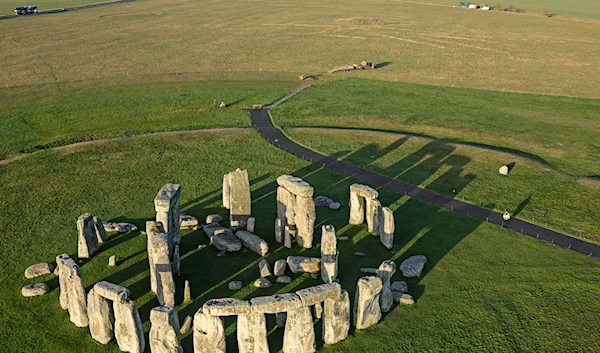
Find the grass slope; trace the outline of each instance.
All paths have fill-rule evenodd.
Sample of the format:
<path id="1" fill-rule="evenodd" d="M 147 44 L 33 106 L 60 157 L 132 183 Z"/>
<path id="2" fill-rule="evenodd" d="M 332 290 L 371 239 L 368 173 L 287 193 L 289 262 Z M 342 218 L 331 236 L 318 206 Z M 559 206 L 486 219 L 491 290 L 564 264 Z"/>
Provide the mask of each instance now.
<path id="1" fill-rule="evenodd" d="M 73 6 L 87 4 L 95 3 L 104 2 L 103 0 L 38 0 L 30 2 L 26 2 L 15 0 L 0 0 L 0 11 L 2 15 L 7 15 L 13 13 L 14 7 L 19 6 L 25 6 L 34 5 L 38 6 L 39 11 Z"/>
<path id="2" fill-rule="evenodd" d="M 354 79 L 345 79 L 311 87 L 271 112 L 275 122 L 284 127 L 304 127 L 317 126 L 354 127 L 415 133 L 447 140 L 467 143 L 519 154 L 538 160 L 554 168 L 576 176 L 600 176 L 600 146 L 597 141 L 600 131 L 600 100 L 570 98 L 506 93 Z"/>
<path id="3" fill-rule="evenodd" d="M 271 247 L 269 263 L 293 253 L 318 257 L 319 250 L 284 249 L 273 242 L 276 176 L 285 173 L 301 176 L 314 186 L 317 194 L 325 194 L 343 202 L 348 199 L 348 187 L 354 181 L 311 166 L 267 144 L 251 129 L 216 134 L 209 132 L 184 133 L 174 136 L 156 136 L 98 143 L 91 148 L 74 151 L 45 151 L 0 167 L 0 195 L 4 207 L 0 217 L 0 264 L 5 270 L 0 275 L 0 334 L 5 352 L 72 352 L 75 341 L 79 352 L 119 352 L 114 341 L 105 347 L 92 341 L 86 328 L 77 328 L 68 322 L 68 314 L 59 308 L 57 280 L 53 275 L 26 281 L 22 271 L 33 263 L 52 260 L 60 253 L 76 254 L 76 217 L 90 210 L 104 219 L 134 222 L 143 229 L 145 221 L 154 217 L 153 199 L 158 189 L 167 181 L 183 184 L 182 210 L 201 219 L 212 212 L 225 213 L 220 206 L 220 187 L 224 173 L 239 167 L 248 169 L 252 185 L 253 214 L 257 216 L 257 233 L 268 241 Z M 392 351 L 505 352 L 598 351 L 600 324 L 598 300 L 600 263 L 596 260 L 406 198 L 382 191 L 379 199 L 395 211 L 397 233 L 393 250 L 386 250 L 363 227 L 347 225 L 348 205 L 339 210 L 318 209 L 317 225 L 334 223 L 339 235 L 348 235 L 352 240 L 340 243 L 340 282 L 353 296 L 359 268 L 377 266 L 388 257 L 399 263 L 410 254 L 425 254 L 429 259 L 421 278 L 408 279 L 410 292 L 418 301 L 413 307 L 398 306 L 379 324 L 368 330 L 357 332 L 340 344 L 324 348 L 323 352 L 387 352 Z M 217 257 L 214 247 L 197 248 L 209 241 L 200 230 L 182 235 L 182 276 L 177 279 L 177 301 L 180 318 L 192 314 L 208 299 L 227 296 L 245 298 L 277 292 L 287 292 L 319 283 L 308 276 L 294 276 L 293 283 L 262 290 L 246 287 L 235 294 L 226 289 L 228 280 L 241 279 L 247 284 L 258 277 L 259 256 L 250 252 Z M 148 313 L 157 303 L 149 288 L 145 237 L 137 232 L 111 236 L 98 254 L 80 265 L 87 289 L 102 278 L 126 286 L 140 309 L 145 331 L 149 330 Z M 22 298 L 19 292 L 23 284 L 46 281 L 53 290 L 42 297 Z M 234 319 L 226 319 L 228 350 L 236 352 Z M 272 352 L 281 348 L 283 330 L 277 329 L 268 336 Z M 181 305 L 184 279 L 190 280 L 194 302 Z M 106 267 L 108 257 L 114 254 L 120 259 L 119 267 Z M 182 337 L 185 350 L 192 351 L 192 334 Z M 365 258 L 352 257 L 355 251 L 366 252 Z M 268 316 L 268 329 L 273 328 L 275 318 Z M 393 279 L 403 279 L 399 271 Z"/>

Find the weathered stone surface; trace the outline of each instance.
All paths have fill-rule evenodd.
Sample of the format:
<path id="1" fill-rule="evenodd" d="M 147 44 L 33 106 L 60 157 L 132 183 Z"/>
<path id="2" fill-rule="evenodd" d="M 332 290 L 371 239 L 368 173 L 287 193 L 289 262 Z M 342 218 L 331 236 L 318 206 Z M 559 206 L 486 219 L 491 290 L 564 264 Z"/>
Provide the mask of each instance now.
<path id="1" fill-rule="evenodd" d="M 322 227 L 321 248 L 321 274 L 322 280 L 326 283 L 332 283 L 337 276 L 338 270 L 338 258 L 337 241 L 334 225 L 325 225 Z"/>
<path id="2" fill-rule="evenodd" d="M 246 230 L 251 233 L 254 233 L 256 222 L 256 221 L 255 217 L 248 217 L 247 221 Z"/>
<path id="3" fill-rule="evenodd" d="M 393 294 L 393 300 L 396 302 L 404 304 L 410 305 L 414 304 L 414 298 L 410 295 L 406 293 L 398 292 L 392 292 Z"/>
<path id="4" fill-rule="evenodd" d="M 274 263 L 274 267 L 273 274 L 276 276 L 281 276 L 285 275 L 285 272 L 287 267 L 287 263 L 285 259 L 279 259 Z"/>
<path id="5" fill-rule="evenodd" d="M 184 285 L 184 302 L 191 302 L 192 300 L 190 285 L 189 281 L 187 280 L 185 280 Z"/>
<path id="6" fill-rule="evenodd" d="M 314 200 L 315 206 L 320 207 L 327 207 L 334 201 L 330 198 L 325 196 L 317 196 Z"/>
<path id="7" fill-rule="evenodd" d="M 276 314 L 276 323 L 279 328 L 284 327 L 285 327 L 285 325 L 287 317 L 287 313 L 283 312 Z"/>
<path id="8" fill-rule="evenodd" d="M 39 263 L 31 266 L 26 269 L 24 273 L 26 278 L 30 279 L 43 275 L 53 273 L 54 269 L 53 265 L 48 263 Z"/>
<path id="9" fill-rule="evenodd" d="M 324 301 L 329 298 L 338 298 L 341 292 L 341 287 L 339 283 L 330 283 L 326 284 L 319 285 L 296 291 L 296 293 L 300 298 L 304 306 L 310 306 Z"/>
<path id="10" fill-rule="evenodd" d="M 91 337 L 102 344 L 106 344 L 111 341 L 114 336 L 113 327 L 112 323 L 114 319 L 112 307 L 108 299 L 96 293 L 94 288 L 92 288 L 87 295 L 87 310 L 89 322 L 89 326 Z"/>
<path id="11" fill-rule="evenodd" d="M 268 288 L 272 286 L 272 284 L 268 279 L 264 278 L 260 278 L 253 282 L 255 287 L 260 288 Z"/>
<path id="12" fill-rule="evenodd" d="M 350 191 L 351 193 L 355 193 L 360 196 L 366 199 L 377 199 L 378 197 L 378 192 L 374 189 L 366 185 L 358 184 L 352 184 L 350 187 Z"/>
<path id="13" fill-rule="evenodd" d="M 250 299 L 251 312 L 267 314 L 275 314 L 279 312 L 286 312 L 300 308 L 303 304 L 299 296 L 294 293 L 288 293 L 284 294 L 277 294 L 269 296 L 257 297 Z"/>
<path id="14" fill-rule="evenodd" d="M 358 225 L 363 224 L 365 217 L 365 199 L 357 194 L 351 191 L 349 201 L 350 211 L 349 220 L 349 224 Z"/>
<path id="15" fill-rule="evenodd" d="M 242 288 L 243 287 L 243 283 L 240 281 L 231 281 L 230 283 L 229 281 L 228 288 L 230 290 L 238 290 Z"/>
<path id="16" fill-rule="evenodd" d="M 113 302 L 114 318 L 115 318 L 114 327 L 114 334 L 120 350 L 122 351 L 134 353 L 142 353 L 145 349 L 145 342 L 142 324 L 136 304 L 130 300 L 126 300 L 123 302 Z"/>
<path id="17" fill-rule="evenodd" d="M 296 237 L 296 241 L 299 246 L 305 248 L 312 248 L 314 233 L 314 227 L 316 216 L 315 206 L 312 197 L 308 197 L 296 196 L 295 212 L 295 216 L 294 218 L 297 231 Z"/>
<path id="18" fill-rule="evenodd" d="M 312 197 L 314 193 L 313 187 L 308 183 L 304 181 L 300 178 L 289 175 L 282 175 L 277 178 L 278 185 L 286 189 L 292 193 L 297 196 L 306 197 Z"/>
<path id="19" fill-rule="evenodd" d="M 400 266 L 400 269 L 404 277 L 419 277 L 421 274 L 427 259 L 424 255 L 416 255 L 410 257 L 402 262 Z"/>
<path id="20" fill-rule="evenodd" d="M 60 276 L 66 278 L 66 287 L 68 302 L 68 310 L 70 318 L 70 321 L 79 327 L 87 327 L 89 322 L 87 314 L 86 293 L 80 271 L 79 266 L 70 258 L 66 265 L 61 270 Z"/>
<path id="21" fill-rule="evenodd" d="M 267 260 L 265 259 L 264 259 L 260 261 L 258 265 L 261 278 L 272 276 L 272 274 L 270 266 Z"/>
<path id="22" fill-rule="evenodd" d="M 42 295 L 48 292 L 49 290 L 49 286 L 45 283 L 35 283 L 37 284 L 33 284 L 27 285 L 23 287 L 21 292 L 23 297 L 29 297 Z"/>
<path id="23" fill-rule="evenodd" d="M 198 226 L 199 222 L 198 219 L 190 215 L 185 214 L 181 213 L 180 216 L 180 229 L 191 229 L 197 226 Z"/>
<path id="24" fill-rule="evenodd" d="M 233 234 L 231 230 L 227 228 L 222 228 L 216 230 L 211 238 L 213 245 L 218 249 L 222 251 L 235 252 L 242 250 L 242 242 L 240 238 Z"/>
<path id="25" fill-rule="evenodd" d="M 367 276 L 359 279 L 356 290 L 354 306 L 354 316 L 353 314 L 354 326 L 358 329 L 365 329 L 379 322 L 381 315 L 381 310 L 379 302 L 380 293 L 382 288 L 382 282 L 380 278 L 372 276 Z"/>
<path id="26" fill-rule="evenodd" d="M 341 241 L 348 241 L 349 239 L 349 237 L 347 236 L 341 236 L 336 238 L 338 239 L 336 240 Z"/>
<path id="27" fill-rule="evenodd" d="M 322 303 L 318 303 L 312 306 L 311 306 L 313 313 L 315 319 L 320 319 L 322 316 L 323 308 L 321 304 Z"/>
<path id="28" fill-rule="evenodd" d="M 181 326 L 180 333 L 182 334 L 186 334 L 192 327 L 193 321 L 191 316 L 189 315 L 187 315 L 184 319 L 184 321 L 182 325 Z"/>
<path id="29" fill-rule="evenodd" d="M 150 348 L 152 353 L 183 353 L 179 338 L 180 328 L 178 316 L 176 311 L 173 307 L 165 306 L 160 306 L 152 309 L 150 313 L 150 319 L 151 325 L 149 335 Z"/>
<path id="30" fill-rule="evenodd" d="M 276 280 L 277 283 L 285 283 L 283 284 L 291 283 L 292 280 L 291 277 L 287 276 L 278 276 Z"/>
<path id="31" fill-rule="evenodd" d="M 194 348 L 194 353 L 226 353 L 226 345 L 223 322 L 221 318 L 209 315 L 204 312 L 203 309 L 199 309 L 194 316 L 194 330 L 193 334 Z"/>
<path id="32" fill-rule="evenodd" d="M 368 274 L 376 274 L 377 272 L 377 268 L 360 268 L 360 272 Z"/>
<path id="33" fill-rule="evenodd" d="M 350 300 L 348 292 L 343 290 L 338 298 L 330 298 L 325 300 L 324 303 L 322 323 L 323 327 L 323 340 L 325 344 L 335 344 L 347 337 L 350 327 Z"/>
<path id="34" fill-rule="evenodd" d="M 156 222 L 161 222 L 164 231 L 167 236 L 169 248 L 169 258 L 172 257 L 174 250 L 174 246 L 180 243 L 180 200 L 181 186 L 177 184 L 165 184 L 159 191 L 154 199 L 156 215 Z"/>
<path id="35" fill-rule="evenodd" d="M 283 236 L 284 228 L 282 225 L 282 221 L 278 218 L 276 218 L 275 221 L 275 228 L 274 226 L 275 232 L 275 241 L 278 243 L 282 243 L 283 241 Z"/>
<path id="36" fill-rule="evenodd" d="M 340 208 L 341 207 L 341 203 L 339 202 L 332 202 L 328 207 L 329 209 L 336 210 Z"/>
<path id="37" fill-rule="evenodd" d="M 211 214 L 206 217 L 205 222 L 208 226 L 209 225 L 216 222 L 222 222 L 224 219 L 221 215 L 217 214 Z"/>
<path id="38" fill-rule="evenodd" d="M 309 307 L 301 307 L 301 308 L 287 312 L 287 317 L 285 326 L 283 346 L 283 351 L 287 353 L 312 353 L 316 351 L 316 343 L 314 329 L 313 318 Z"/>
<path id="39" fill-rule="evenodd" d="M 107 234 L 102 221 L 99 217 L 95 216 L 93 216 L 93 220 L 94 230 L 96 234 L 98 243 L 101 244 L 108 240 Z"/>
<path id="40" fill-rule="evenodd" d="M 221 230 L 221 233 L 223 229 L 228 229 L 218 224 L 220 223 L 213 222 L 215 223 L 212 223 L 205 225 L 202 229 L 208 237 L 208 238 L 212 238 L 217 230 Z"/>
<path id="41" fill-rule="evenodd" d="M 149 220 L 146 224 L 148 243 L 148 255 L 150 270 L 150 276 L 151 288 L 156 295 L 158 300 L 161 305 L 171 306 L 175 307 L 175 284 L 169 257 L 168 235 L 163 230 L 161 224 Z"/>
<path id="42" fill-rule="evenodd" d="M 287 248 L 291 248 L 292 244 L 295 240 L 297 232 L 296 227 L 295 225 L 286 225 L 284 229 L 284 246 Z"/>
<path id="43" fill-rule="evenodd" d="M 93 217 L 93 214 L 87 213 L 80 216 L 77 221 L 78 235 L 78 257 L 82 259 L 91 257 L 93 253 L 99 250 L 98 238 L 96 234 Z"/>
<path id="44" fill-rule="evenodd" d="M 376 199 L 366 199 L 366 219 L 369 233 L 373 235 L 379 236 L 381 231 L 382 211 L 382 207 L 380 202 Z"/>
<path id="45" fill-rule="evenodd" d="M 128 299 L 130 293 L 128 289 L 119 285 L 104 281 L 100 281 L 95 284 L 93 288 L 94 288 L 95 293 L 107 299 L 114 301 L 123 301 Z"/>
<path id="46" fill-rule="evenodd" d="M 282 224 L 282 229 L 287 225 L 295 225 L 295 210 L 296 196 L 291 192 L 280 186 L 277 189 L 277 217 L 281 220 Z"/>
<path id="47" fill-rule="evenodd" d="M 109 257 L 108 266 L 113 267 L 117 266 L 117 259 L 115 255 L 113 255 Z"/>
<path id="48" fill-rule="evenodd" d="M 180 275 L 180 259 L 179 244 L 177 244 L 176 246 L 175 244 L 175 249 L 172 258 L 172 274 L 175 276 L 179 277 Z"/>
<path id="49" fill-rule="evenodd" d="M 60 305 L 62 309 L 67 310 L 68 308 L 68 303 L 67 280 L 67 276 L 61 276 L 62 271 L 68 266 L 77 266 L 75 262 L 66 254 L 61 254 L 56 257 L 57 268 L 55 272 L 59 277 L 59 287 L 60 291 L 59 295 Z"/>
<path id="50" fill-rule="evenodd" d="M 505 176 L 509 174 L 509 170 L 508 166 L 505 165 L 499 168 L 499 174 L 504 175 L 505 175 Z"/>
<path id="51" fill-rule="evenodd" d="M 228 173 L 229 179 L 229 188 L 230 186 L 229 197 L 230 223 L 231 227 L 237 227 L 246 228 L 247 220 L 251 213 L 251 195 L 249 183 L 248 174 L 246 170 L 240 170 L 239 168 L 235 171 Z"/>
<path id="52" fill-rule="evenodd" d="M 382 288 L 380 296 L 380 306 L 382 312 L 388 312 L 391 308 L 393 304 L 393 298 L 390 281 L 392 276 L 396 273 L 396 265 L 393 261 L 385 260 L 380 266 L 377 271 L 377 277 L 382 280 Z"/>
<path id="53" fill-rule="evenodd" d="M 269 353 L 269 349 L 267 339 L 266 320 L 264 314 L 256 313 L 249 313 L 247 314 L 239 315 L 237 321 L 237 331 L 238 353 Z"/>
<path id="54" fill-rule="evenodd" d="M 387 249 L 391 249 L 393 247 L 395 227 L 393 211 L 387 207 L 382 207 L 382 211 L 380 229 L 380 241 Z"/>
<path id="55" fill-rule="evenodd" d="M 245 314 L 250 312 L 250 303 L 247 301 L 231 298 L 220 298 L 218 299 L 213 299 L 209 300 L 203 305 L 202 310 L 205 313 L 214 316 L 227 316 Z"/>
<path id="56" fill-rule="evenodd" d="M 243 230 L 239 230 L 234 234 L 243 242 L 243 246 L 262 256 L 267 255 L 269 248 L 267 242 L 261 238 L 249 232 Z"/>
<path id="57" fill-rule="evenodd" d="M 222 191 L 222 199 L 223 207 L 226 209 L 230 209 L 231 192 L 230 179 L 229 173 L 225 174 L 224 174 L 223 180 Z M 208 221 L 208 218 L 206 222 L 208 224 L 213 223 Z"/>
<path id="58" fill-rule="evenodd" d="M 294 273 L 317 273 L 320 269 L 320 265 L 321 259 L 317 258 L 298 256 L 287 256 L 287 263 L 290 269 Z"/>
<path id="59" fill-rule="evenodd" d="M 138 229 L 134 224 L 120 222 L 122 223 L 103 222 L 103 228 L 104 228 L 106 232 L 113 232 L 126 233 L 130 231 L 134 231 Z"/>
<path id="60" fill-rule="evenodd" d="M 396 292 L 407 293 L 408 291 L 408 287 L 406 282 L 404 281 L 396 281 L 392 283 L 390 287 L 391 291 Z"/>

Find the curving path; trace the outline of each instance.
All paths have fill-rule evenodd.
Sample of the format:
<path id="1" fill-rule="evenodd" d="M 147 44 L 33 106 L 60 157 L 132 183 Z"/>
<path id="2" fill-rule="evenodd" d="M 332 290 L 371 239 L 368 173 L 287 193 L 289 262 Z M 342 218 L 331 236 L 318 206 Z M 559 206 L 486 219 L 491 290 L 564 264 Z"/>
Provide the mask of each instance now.
<path id="1" fill-rule="evenodd" d="M 600 246 L 547 228 L 542 227 L 514 217 L 508 222 L 503 221 L 501 213 L 482 207 L 457 200 L 451 197 L 382 175 L 321 154 L 300 145 L 291 140 L 278 128 L 274 126 L 269 114 L 270 109 L 290 98 L 309 85 L 301 87 L 274 103 L 262 109 L 246 109 L 250 116 L 253 125 L 262 137 L 275 146 L 302 159 L 324 167 L 330 170 L 358 180 L 371 185 L 384 188 L 388 190 L 402 195 L 406 195 L 426 203 L 509 229 L 564 248 L 576 251 L 600 260 Z"/>

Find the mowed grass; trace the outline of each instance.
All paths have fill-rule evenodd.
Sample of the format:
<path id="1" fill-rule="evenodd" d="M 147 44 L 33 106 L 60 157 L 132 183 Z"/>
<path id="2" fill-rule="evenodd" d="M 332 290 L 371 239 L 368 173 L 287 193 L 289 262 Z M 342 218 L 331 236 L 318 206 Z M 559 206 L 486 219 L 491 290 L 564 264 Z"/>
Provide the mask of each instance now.
<path id="1" fill-rule="evenodd" d="M 345 79 L 316 86 L 306 89 L 271 112 L 275 123 L 283 127 L 350 127 L 420 134 L 454 142 L 460 142 L 521 155 L 538 161 L 550 167 L 574 176 L 599 178 L 600 174 L 600 145 L 597 140 L 600 135 L 600 100 L 520 94 L 461 89 L 356 79 Z"/>
<path id="2" fill-rule="evenodd" d="M 316 194 L 327 195 L 343 203 L 341 210 L 317 209 L 316 242 L 320 239 L 321 224 L 333 224 L 341 235 L 348 235 L 352 240 L 340 243 L 340 283 L 353 296 L 360 267 L 377 267 L 384 259 L 392 259 L 398 264 L 410 255 L 423 254 L 429 258 L 421 278 L 407 279 L 410 293 L 418 300 L 414 306 L 398 306 L 377 325 L 365 331 L 355 332 L 343 343 L 324 348 L 323 352 L 388 352 L 393 351 L 502 352 L 599 351 L 600 325 L 598 300 L 600 261 L 406 198 L 380 190 L 380 201 L 394 210 L 397 230 L 393 250 L 387 250 L 361 226 L 347 226 L 349 185 L 355 181 L 310 165 L 271 146 L 250 128 L 214 134 L 209 131 L 138 137 L 100 142 L 77 150 L 44 151 L 0 167 L 0 180 L 3 211 L 0 215 L 0 263 L 5 270 L 0 276 L 0 335 L 3 339 L 3 352 L 119 352 L 114 341 L 104 346 L 93 341 L 87 328 L 78 328 L 69 323 L 67 311 L 60 310 L 56 277 L 50 275 L 32 280 L 23 278 L 23 270 L 34 262 L 51 261 L 60 253 L 76 254 L 76 218 L 84 212 L 92 212 L 106 220 L 131 221 L 143 230 L 145 221 L 154 217 L 153 198 L 164 182 L 182 183 L 182 211 L 202 219 L 209 213 L 227 214 L 220 206 L 222 175 L 238 167 L 248 169 L 253 197 L 253 213 L 257 218 L 256 233 L 270 243 L 269 263 L 293 253 L 318 257 L 318 247 L 305 251 L 282 248 L 273 241 L 276 177 L 284 172 L 302 177 L 314 186 Z M 284 293 L 320 283 L 309 276 L 295 276 L 290 285 L 275 284 L 271 289 L 260 290 L 247 286 L 236 293 L 226 290 L 229 280 L 241 279 L 246 285 L 259 276 L 257 264 L 261 257 L 251 252 L 216 257 L 215 247 L 197 248 L 210 242 L 201 231 L 182 233 L 182 276 L 177 279 L 176 301 L 180 319 L 193 314 L 207 299 L 232 296 L 245 299 L 277 292 Z M 128 287 L 140 311 L 147 335 L 149 310 L 158 304 L 149 287 L 145 236 L 136 231 L 126 234 L 112 235 L 93 258 L 80 264 L 86 288 L 103 279 Z M 53 290 L 42 297 L 24 298 L 19 295 L 24 284 L 46 281 Z M 226 324 L 228 351 L 236 352 L 234 319 L 228 317 Z M 268 335 L 272 352 L 281 349 L 283 330 L 277 329 Z M 193 303 L 182 304 L 183 282 L 187 279 L 191 283 Z M 112 269 L 106 266 L 109 255 L 117 255 L 120 265 Z M 192 351 L 192 334 L 183 336 L 184 351 Z M 268 331 L 274 329 L 274 316 L 268 315 Z M 366 252 L 367 256 L 358 258 L 351 255 L 356 251 Z M 321 325 L 318 321 L 315 326 L 319 338 Z M 398 271 L 393 280 L 404 279 Z"/>
<path id="3" fill-rule="evenodd" d="M 27 1 L 4 0 L 0 0 L 0 15 L 5 15 L 14 13 L 14 7 L 19 6 L 27 6 L 34 5 L 38 6 L 39 11 L 80 5 L 93 3 L 106 2 L 101 0 L 39 0 L 27 2 Z"/>
<path id="4" fill-rule="evenodd" d="M 381 69 L 321 76 L 320 79 L 348 75 L 382 80 L 411 82 L 450 86 L 599 98 L 597 60 L 600 53 L 599 24 L 479 11 L 467 11 L 457 8 L 384 0 L 369 0 L 360 4 L 360 10 L 340 0 L 291 2 L 282 0 L 252 1 L 210 1 L 178 0 L 172 1 L 146 0 L 54 15 L 21 18 L 0 22 L 1 43 L 6 50 L 0 51 L 0 87 L 85 80 L 128 78 L 133 81 L 152 75 L 182 74 L 203 77 L 270 72 L 289 79 L 300 75 L 323 74 L 334 66 L 358 63 L 362 60 L 374 60 Z"/>
<path id="5" fill-rule="evenodd" d="M 597 216 L 600 212 L 600 180 L 572 177 L 556 171 L 530 159 L 503 152 L 408 135 L 359 130 L 318 129 L 308 128 L 290 128 L 285 131 L 294 141 L 315 149 L 326 155 L 343 155 L 346 162 L 477 205 L 486 205 L 498 211 L 509 210 L 514 216 L 600 244 L 600 222 Z M 499 165 L 513 165 L 508 177 L 498 174 Z"/>
<path id="6" fill-rule="evenodd" d="M 79 84 L 62 86 L 48 85 L 34 87 L 6 89 L 0 97 L 0 160 L 15 155 L 67 144 L 110 137 L 126 136 L 147 133 L 207 128 L 250 127 L 250 121 L 246 113 L 240 109 L 256 103 L 271 103 L 295 87 L 296 83 L 282 82 L 245 81 L 241 82 L 217 81 L 188 82 L 184 81 L 110 85 L 93 85 L 87 86 Z M 227 109 L 215 108 L 213 104 L 216 98 L 218 104 L 225 101 Z"/>

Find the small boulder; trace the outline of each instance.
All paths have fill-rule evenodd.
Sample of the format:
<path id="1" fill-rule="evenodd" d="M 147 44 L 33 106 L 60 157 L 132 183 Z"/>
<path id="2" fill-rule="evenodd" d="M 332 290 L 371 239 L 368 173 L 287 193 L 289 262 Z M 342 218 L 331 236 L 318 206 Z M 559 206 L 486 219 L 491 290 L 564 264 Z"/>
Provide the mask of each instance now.
<path id="1" fill-rule="evenodd" d="M 336 238 L 338 239 L 336 240 L 343 241 L 348 241 L 349 239 L 349 237 L 347 236 L 341 236 Z"/>
<path id="2" fill-rule="evenodd" d="M 243 286 L 243 282 L 239 281 L 231 281 L 230 283 L 229 281 L 228 288 L 230 290 L 240 290 Z"/>
<path id="3" fill-rule="evenodd" d="M 35 284 L 31 284 L 26 286 L 22 288 L 22 295 L 25 297 L 29 297 L 42 295 L 48 292 L 49 288 L 47 284 L 45 283 L 37 283 Z"/>
<path id="4" fill-rule="evenodd" d="M 26 269 L 24 273 L 26 278 L 31 279 L 42 275 L 49 274 L 53 273 L 54 269 L 53 265 L 48 263 L 39 263 L 31 266 Z"/>
<path id="5" fill-rule="evenodd" d="M 259 278 L 254 282 L 254 286 L 258 288 L 268 288 L 272 286 L 272 284 L 268 279 L 264 278 Z"/>
<path id="6" fill-rule="evenodd" d="M 193 321 L 192 322 L 192 317 L 189 315 L 188 314 L 185 318 L 180 330 L 181 335 L 182 334 L 185 334 L 190 331 Z"/>
<path id="7" fill-rule="evenodd" d="M 287 263 L 292 273 L 315 273 L 320 271 L 321 262 L 320 258 L 315 258 L 299 256 L 287 256 Z"/>
<path id="8" fill-rule="evenodd" d="M 337 202 L 332 202 L 329 206 L 330 209 L 335 210 L 339 209 L 341 207 L 341 203 Z"/>
<path id="9" fill-rule="evenodd" d="M 273 274 L 276 276 L 281 276 L 285 275 L 285 272 L 287 267 L 287 263 L 285 259 L 280 259 L 275 262 L 273 272 L 274 270 Z"/>
<path id="10" fill-rule="evenodd" d="M 333 201 L 332 199 L 325 196 L 317 196 L 314 200 L 315 206 L 320 207 L 328 207 Z"/>
<path id="11" fill-rule="evenodd" d="M 392 283 L 391 284 L 391 288 L 390 286 L 391 291 L 395 292 L 406 293 L 408 292 L 408 287 L 406 282 L 404 281 L 396 281 Z"/>
<path id="12" fill-rule="evenodd" d="M 352 255 L 359 257 L 365 257 L 366 255 L 365 253 L 361 252 L 356 252 Z"/>
<path id="13" fill-rule="evenodd" d="M 180 229 L 192 229 L 198 226 L 199 223 L 197 218 L 194 217 L 189 215 L 184 214 L 180 214 Z"/>
<path id="14" fill-rule="evenodd" d="M 370 274 L 376 274 L 377 272 L 377 268 L 362 268 L 361 267 L 360 272 Z"/>
<path id="15" fill-rule="evenodd" d="M 287 276 L 278 276 L 276 280 L 277 283 L 282 283 L 287 284 L 291 282 L 292 281 L 291 277 Z"/>
<path id="16" fill-rule="evenodd" d="M 401 270 L 404 277 L 418 277 L 421 275 L 422 271 L 427 259 L 424 255 L 416 255 L 410 257 L 402 262 L 400 266 L 400 270 Z"/>
<path id="17" fill-rule="evenodd" d="M 108 266 L 113 267 L 117 266 L 117 259 L 115 255 L 111 255 L 113 256 L 110 256 L 108 262 Z"/>
<path id="18" fill-rule="evenodd" d="M 260 273 L 261 278 L 272 276 L 272 274 L 270 266 L 267 260 L 265 259 L 264 259 L 260 261 L 258 265 Z"/>
<path id="19" fill-rule="evenodd" d="M 394 301 L 398 303 L 400 303 L 410 305 L 414 304 L 414 299 L 410 294 L 398 292 L 392 292 Z"/>
<path id="20" fill-rule="evenodd" d="M 223 221 L 223 217 L 221 215 L 217 214 L 211 214 L 206 217 L 206 224 L 210 224 L 216 222 L 221 222 Z"/>
<path id="21" fill-rule="evenodd" d="M 504 175 L 505 175 L 505 176 L 509 174 L 509 170 L 508 166 L 505 165 L 499 168 L 499 174 Z"/>

